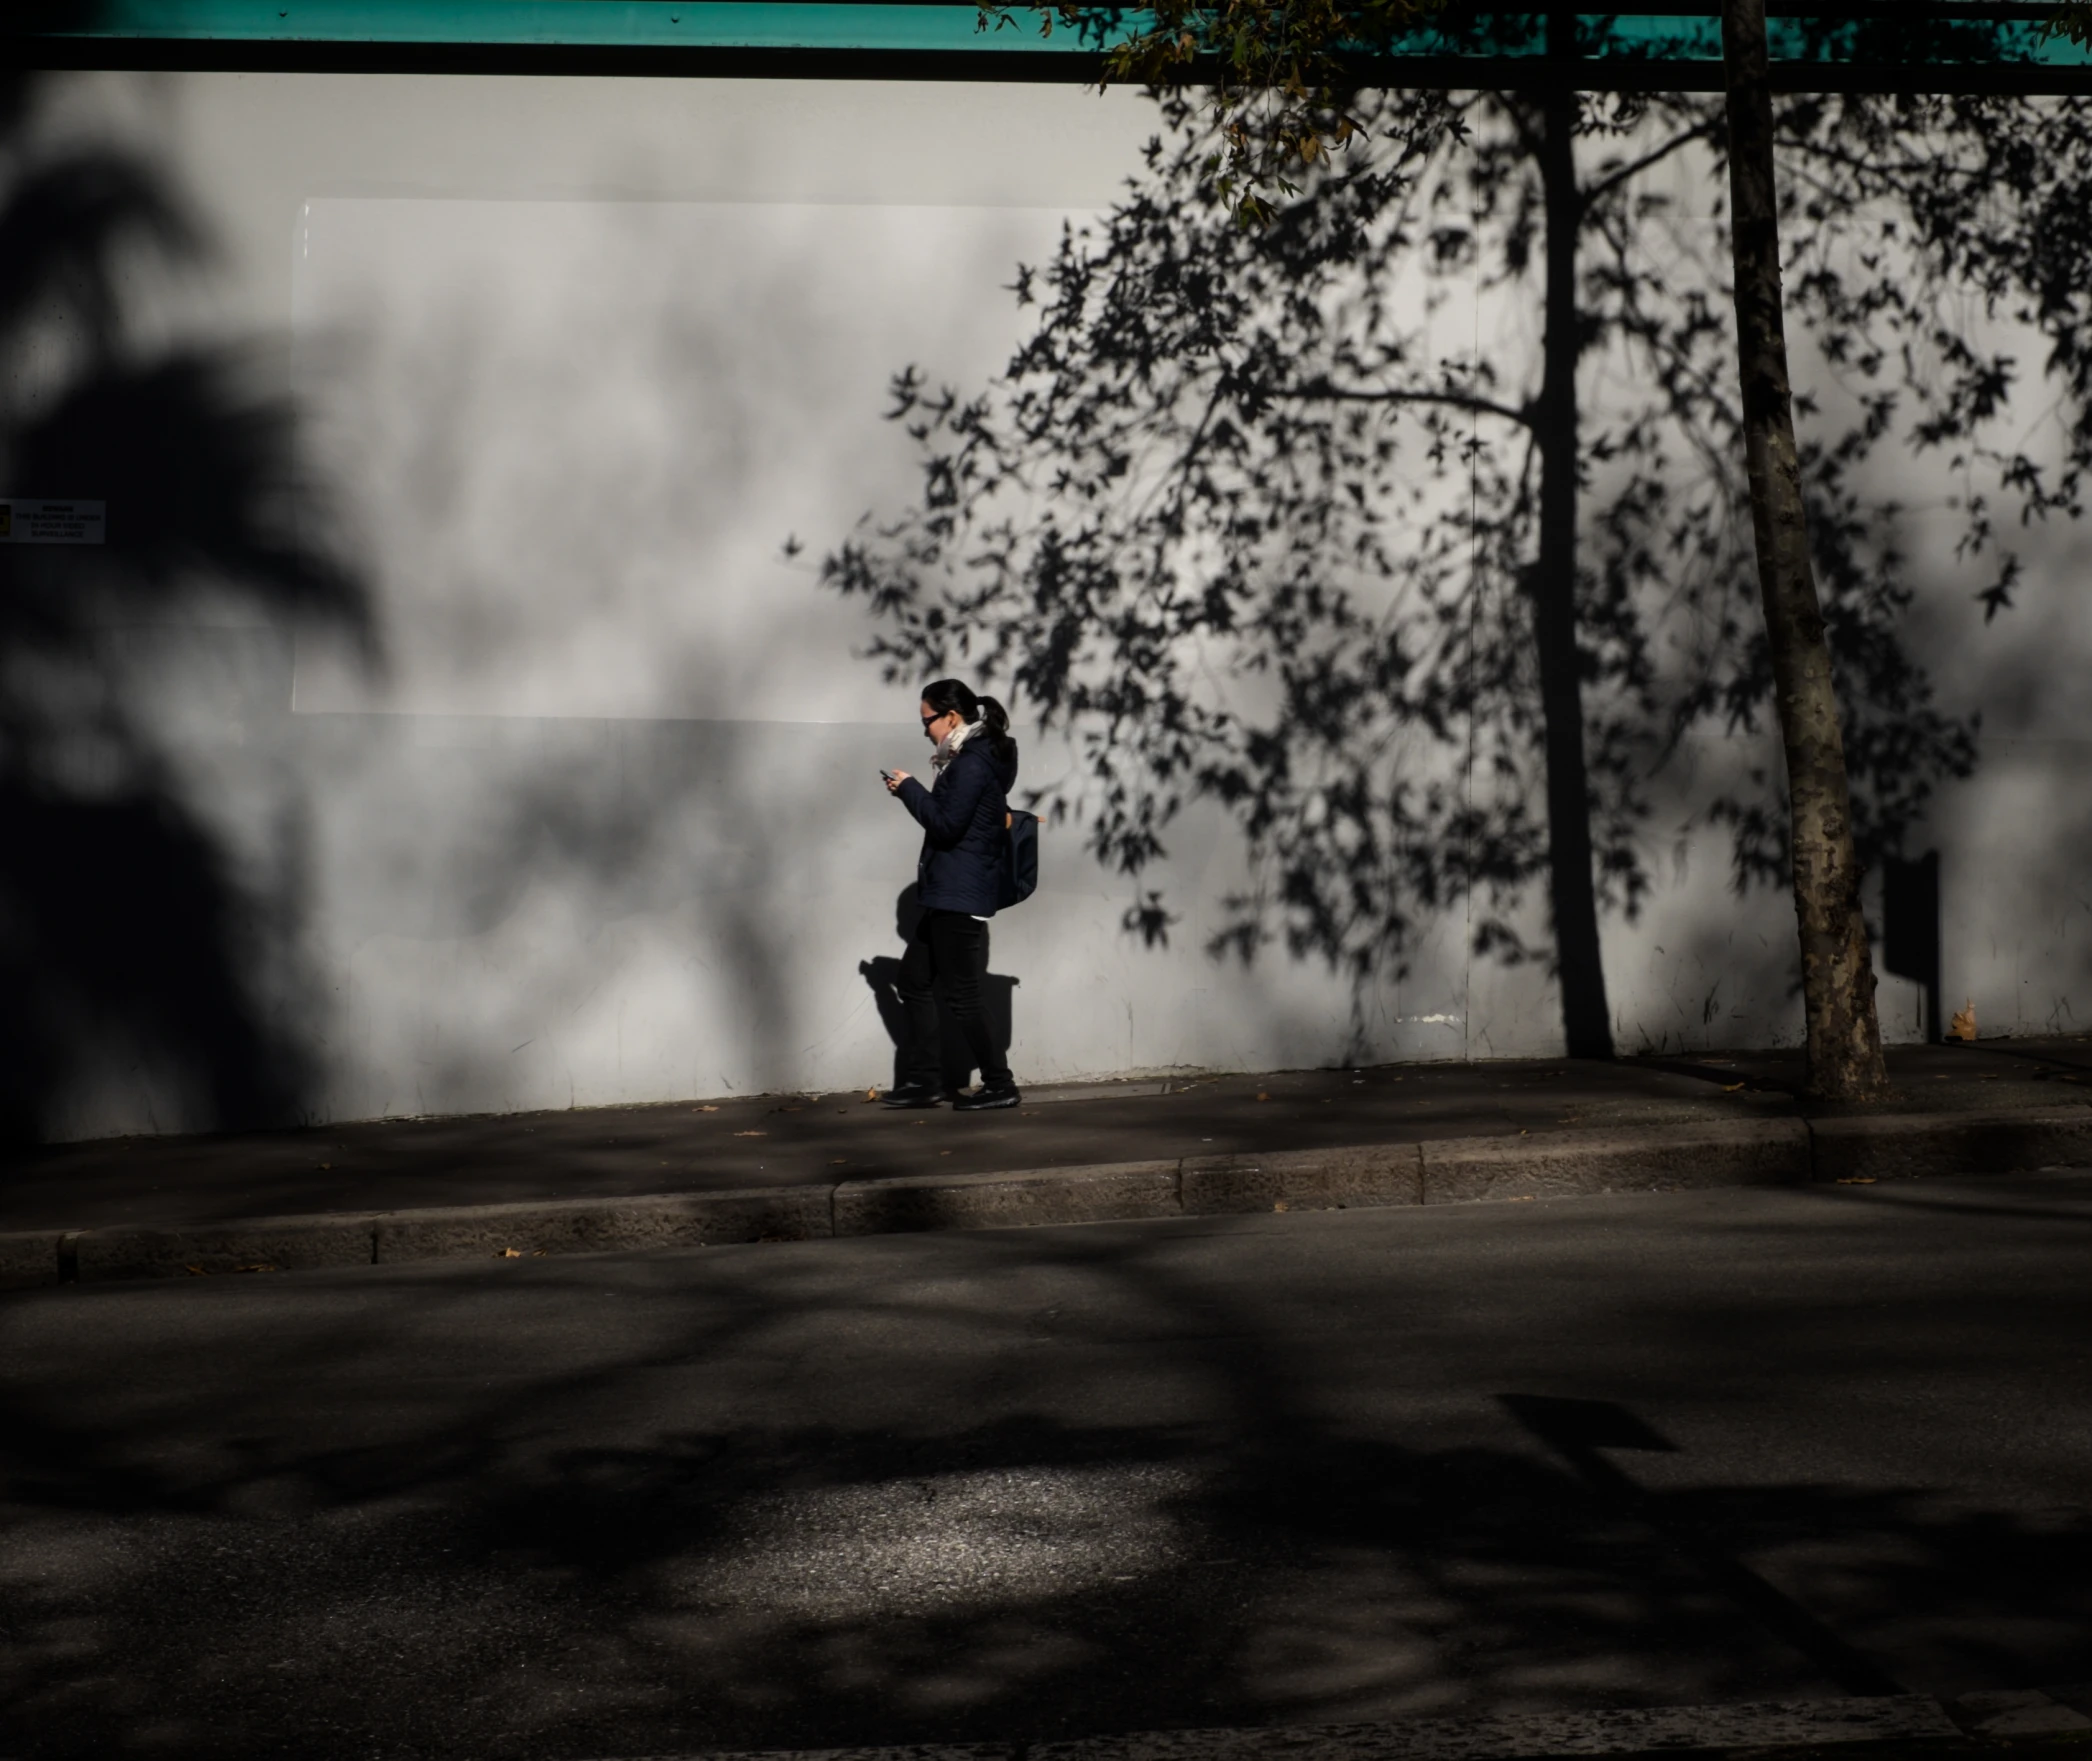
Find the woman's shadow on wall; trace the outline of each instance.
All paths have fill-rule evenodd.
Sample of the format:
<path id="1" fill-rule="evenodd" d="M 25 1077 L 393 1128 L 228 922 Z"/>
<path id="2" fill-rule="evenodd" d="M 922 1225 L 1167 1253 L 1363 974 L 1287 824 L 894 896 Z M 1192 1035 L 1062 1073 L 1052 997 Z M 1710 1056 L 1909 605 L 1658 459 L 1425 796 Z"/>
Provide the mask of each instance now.
<path id="1" fill-rule="evenodd" d="M 884 1028 L 894 1046 L 893 1081 L 899 1083 L 906 1074 L 901 1067 L 907 1040 L 906 1012 L 897 988 L 901 965 L 899 956 L 882 955 L 861 962 L 858 970 L 872 991 Z M 1012 1040 L 1013 994 L 1019 979 L 990 971 L 983 976 L 981 989 L 984 1014 L 997 1051 L 1006 1061 Z M 966 1087 L 973 1073 L 964 1037 L 949 1012 L 940 1005 L 942 1031 L 941 1076 L 947 1091 Z M 904 947 L 915 933 L 923 914 L 916 886 L 910 883 L 896 898 L 896 935 Z M 992 962 L 992 930 L 990 926 L 988 959 Z"/>

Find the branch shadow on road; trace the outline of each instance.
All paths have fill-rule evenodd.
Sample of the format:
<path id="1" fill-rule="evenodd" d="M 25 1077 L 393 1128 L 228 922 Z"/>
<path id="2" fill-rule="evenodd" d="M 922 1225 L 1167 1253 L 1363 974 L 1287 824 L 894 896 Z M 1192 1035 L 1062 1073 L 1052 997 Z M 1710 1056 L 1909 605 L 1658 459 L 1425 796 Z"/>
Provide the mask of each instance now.
<path id="1" fill-rule="evenodd" d="M 126 1753 L 148 1740 L 162 1755 L 623 1753 L 1063 1737 L 1103 1731 L 1832 1696 L 1896 1686 L 1882 1648 L 1930 1659 L 1924 1690 L 2068 1678 L 2092 1603 L 2092 1526 L 2082 1512 L 1974 1508 L 1910 1487 L 1724 1478 L 1717 1469 L 1644 1491 L 1607 1452 L 1657 1434 L 1635 1404 L 1536 1391 L 1452 1414 L 1428 1396 L 1335 1403 L 1325 1385 L 1365 1373 L 1386 1343 L 1304 1335 L 1174 1259 L 1159 1230 L 1095 1230 L 884 1241 L 845 1266 L 828 1245 L 314 1278 L 293 1294 L 265 1279 L 24 1299 L 1 1311 L 0 1472 L 5 1472 L 6 1714 L 24 1757 Z M 1681 1361 L 1717 1354 L 1682 1320 Z M 1562 1423 L 1603 1408 L 1620 1435 Z"/>

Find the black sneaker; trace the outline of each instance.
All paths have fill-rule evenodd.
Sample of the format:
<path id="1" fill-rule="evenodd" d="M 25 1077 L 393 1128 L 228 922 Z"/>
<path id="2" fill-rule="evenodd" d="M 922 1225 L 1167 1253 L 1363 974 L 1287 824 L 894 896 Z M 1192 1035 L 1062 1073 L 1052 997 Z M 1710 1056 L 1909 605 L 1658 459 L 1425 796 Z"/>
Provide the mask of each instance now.
<path id="1" fill-rule="evenodd" d="M 1013 1082 L 991 1087 L 985 1084 L 977 1090 L 956 1096 L 952 1102 L 953 1111 L 973 1111 L 1011 1108 L 1020 1105 L 1021 1093 Z"/>
<path id="2" fill-rule="evenodd" d="M 938 1106 L 947 1097 L 941 1087 L 917 1082 L 909 1082 L 892 1087 L 881 1098 L 881 1104 L 894 1109 L 932 1108 Z"/>

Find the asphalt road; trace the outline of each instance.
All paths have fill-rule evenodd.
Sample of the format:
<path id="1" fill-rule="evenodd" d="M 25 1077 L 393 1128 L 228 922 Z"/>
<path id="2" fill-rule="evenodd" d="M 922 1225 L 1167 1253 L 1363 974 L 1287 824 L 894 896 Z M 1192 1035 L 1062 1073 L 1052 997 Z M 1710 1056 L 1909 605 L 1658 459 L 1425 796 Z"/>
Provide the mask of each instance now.
<path id="1" fill-rule="evenodd" d="M 1940 1694 L 2092 1676 L 2092 1173 L 1238 1218 L 58 1289 L 0 1298 L 0 1756 L 568 1757 L 1836 1695 L 1896 1688 Z"/>

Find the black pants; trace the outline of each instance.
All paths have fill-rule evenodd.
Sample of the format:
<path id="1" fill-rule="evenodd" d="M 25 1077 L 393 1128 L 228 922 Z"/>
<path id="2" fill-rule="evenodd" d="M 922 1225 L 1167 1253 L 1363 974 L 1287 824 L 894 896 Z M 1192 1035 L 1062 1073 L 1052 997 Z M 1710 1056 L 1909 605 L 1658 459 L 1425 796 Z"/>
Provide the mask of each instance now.
<path id="1" fill-rule="evenodd" d="M 987 1087 L 1007 1086 L 1013 1079 L 1003 1054 L 995 1045 L 983 1012 L 982 989 L 988 958 L 988 924 L 964 913 L 928 909 L 918 923 L 901 960 L 895 987 L 906 1011 L 908 1040 L 903 1061 L 904 1080 L 933 1088 L 942 1087 L 941 1030 L 938 1009 L 939 994 L 965 1036 L 971 1063 Z"/>

